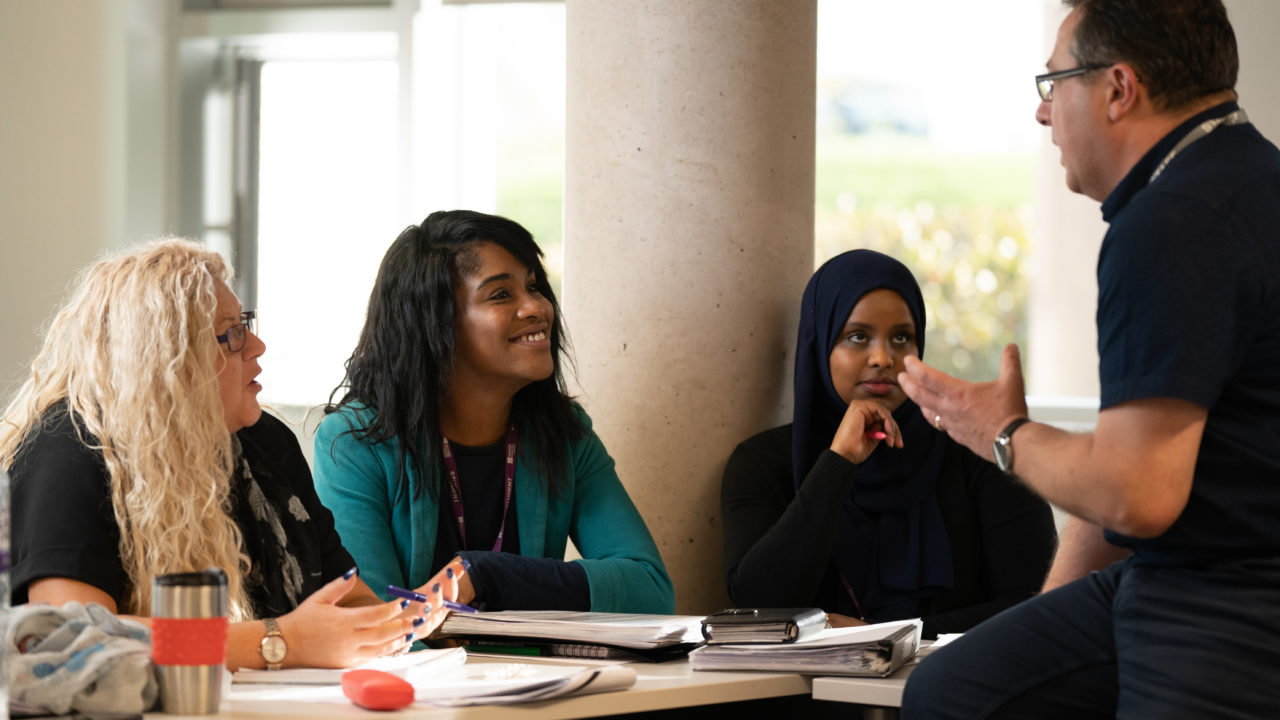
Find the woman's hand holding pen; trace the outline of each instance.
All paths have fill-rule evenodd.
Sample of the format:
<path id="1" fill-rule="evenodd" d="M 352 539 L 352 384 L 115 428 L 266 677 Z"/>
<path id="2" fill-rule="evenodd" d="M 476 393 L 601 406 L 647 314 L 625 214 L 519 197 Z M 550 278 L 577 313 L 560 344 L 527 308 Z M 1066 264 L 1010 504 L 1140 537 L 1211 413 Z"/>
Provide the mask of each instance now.
<path id="1" fill-rule="evenodd" d="M 856 400 L 849 405 L 832 441 L 830 449 L 856 464 L 862 463 L 882 441 L 891 447 L 903 448 L 900 430 L 893 419 L 892 413 L 879 403 L 872 400 Z"/>
<path id="2" fill-rule="evenodd" d="M 426 621 L 416 628 L 416 637 L 425 638 L 439 626 L 451 610 L 446 604 L 466 604 L 475 598 L 474 589 L 468 574 L 469 563 L 460 557 L 455 557 L 429 580 L 415 591 L 424 601 L 414 603 Z"/>
<path id="3" fill-rule="evenodd" d="M 400 601 L 354 606 L 340 605 L 355 588 L 363 586 L 354 570 L 332 581 L 315 592 L 291 612 L 279 618 L 281 633 L 288 646 L 285 664 L 291 666 L 334 668 L 350 667 L 379 657 L 404 651 L 412 641 L 417 615 L 410 608 L 401 606 Z"/>

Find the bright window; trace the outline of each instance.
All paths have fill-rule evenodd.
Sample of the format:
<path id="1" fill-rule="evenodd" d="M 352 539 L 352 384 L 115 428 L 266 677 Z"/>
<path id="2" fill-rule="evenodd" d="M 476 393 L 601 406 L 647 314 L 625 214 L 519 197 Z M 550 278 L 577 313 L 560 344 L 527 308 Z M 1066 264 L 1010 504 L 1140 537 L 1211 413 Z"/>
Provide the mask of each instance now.
<path id="1" fill-rule="evenodd" d="M 350 48 L 324 60 L 323 43 L 305 43 L 307 59 L 267 60 L 261 73 L 257 263 L 259 327 L 269 348 L 263 362 L 263 401 L 285 406 L 312 406 L 325 402 L 343 376 L 344 364 L 356 344 L 380 259 L 399 232 L 435 210 L 463 208 L 508 215 L 530 230 L 543 248 L 553 287 L 560 283 L 564 83 L 564 8 L 562 4 L 448 5 L 425 2 L 400 39 L 411 38 L 410 64 L 401 59 L 353 59 Z M 408 115 L 406 132 L 399 125 L 402 114 Z M 407 105 L 399 93 L 413 95 Z"/>
<path id="2" fill-rule="evenodd" d="M 819 23 L 815 260 L 819 264 L 844 250 L 866 247 L 897 257 L 913 270 L 923 289 L 927 307 L 926 361 L 946 371 L 968 379 L 991 379 L 998 371 L 1000 350 L 1008 341 L 1025 345 L 1029 287 L 1026 260 L 1034 250 L 1032 210 L 1035 199 L 1035 171 L 1043 130 L 1033 121 L 1034 95 L 1030 74 L 1044 63 L 1041 3 L 1024 0 L 985 0 L 975 3 L 933 0 L 887 3 L 864 0 L 820 0 Z"/>
<path id="3" fill-rule="evenodd" d="M 397 65 L 389 61 L 273 61 L 262 68 L 259 173 L 258 288 L 259 329 L 267 344 L 262 376 L 264 401 L 309 406 L 323 401 L 342 378 L 343 364 L 355 345 L 376 271 L 387 245 L 410 220 L 399 216 L 397 197 Z"/>
<path id="4" fill-rule="evenodd" d="M 562 262 L 562 216 L 565 86 L 565 6 L 558 1 L 434 6 L 426 2 L 414 21 L 415 165 L 414 201 L 424 215 L 429 210 L 462 208 L 505 215 L 529 229 L 542 249 L 553 287 L 559 291 Z"/>

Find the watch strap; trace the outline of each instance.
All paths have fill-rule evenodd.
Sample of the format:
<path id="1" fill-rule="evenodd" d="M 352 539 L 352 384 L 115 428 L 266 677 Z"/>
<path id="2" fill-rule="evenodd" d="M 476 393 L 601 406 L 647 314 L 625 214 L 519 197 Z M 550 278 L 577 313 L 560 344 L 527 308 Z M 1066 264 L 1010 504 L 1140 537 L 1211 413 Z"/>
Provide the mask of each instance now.
<path id="1" fill-rule="evenodd" d="M 1012 421 L 1000 432 L 998 436 L 1008 442 L 1011 438 L 1012 434 L 1024 424 L 1031 422 L 1030 417 L 1021 417 Z"/>
<path id="2" fill-rule="evenodd" d="M 259 649 L 263 655 L 267 670 L 280 670 L 282 667 L 283 655 L 274 663 L 265 656 L 265 650 L 270 640 L 274 638 L 284 647 L 287 653 L 287 644 L 285 644 L 278 622 L 275 618 L 264 618 L 265 634 Z"/>

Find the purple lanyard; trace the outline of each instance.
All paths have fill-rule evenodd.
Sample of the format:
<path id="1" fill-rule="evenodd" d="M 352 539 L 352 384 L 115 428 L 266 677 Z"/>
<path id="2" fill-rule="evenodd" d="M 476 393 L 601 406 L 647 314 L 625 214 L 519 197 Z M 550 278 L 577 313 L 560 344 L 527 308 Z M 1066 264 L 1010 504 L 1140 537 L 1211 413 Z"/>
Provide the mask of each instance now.
<path id="1" fill-rule="evenodd" d="M 462 550 L 467 549 L 464 510 L 461 495 L 461 490 L 457 468 L 448 440 L 442 434 L 443 459 L 449 474 L 449 488 L 456 521 L 461 538 Z M 505 524 L 513 492 L 514 482 L 516 438 L 516 430 L 512 425 L 507 435 L 506 442 L 505 488 L 502 521 L 492 550 L 496 552 L 500 551 L 503 543 Z"/>
<path id="2" fill-rule="evenodd" d="M 866 621 L 865 613 L 863 610 L 853 589 L 848 581 L 841 574 L 840 578 L 844 588 L 856 607 L 858 614 L 858 619 Z"/>

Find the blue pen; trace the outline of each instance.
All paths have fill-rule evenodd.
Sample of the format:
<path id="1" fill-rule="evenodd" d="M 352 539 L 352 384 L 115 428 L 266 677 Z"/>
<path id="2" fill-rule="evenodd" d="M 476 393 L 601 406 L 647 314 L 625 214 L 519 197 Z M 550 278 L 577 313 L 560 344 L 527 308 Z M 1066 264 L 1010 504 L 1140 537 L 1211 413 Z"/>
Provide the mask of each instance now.
<path id="1" fill-rule="evenodd" d="M 387 585 L 388 593 L 396 597 L 423 603 L 428 602 L 428 597 L 420 593 L 393 585 Z"/>
<path id="2" fill-rule="evenodd" d="M 478 610 L 468 605 L 447 600 L 443 600 L 443 606 L 452 611 L 466 613 L 477 613 Z"/>

